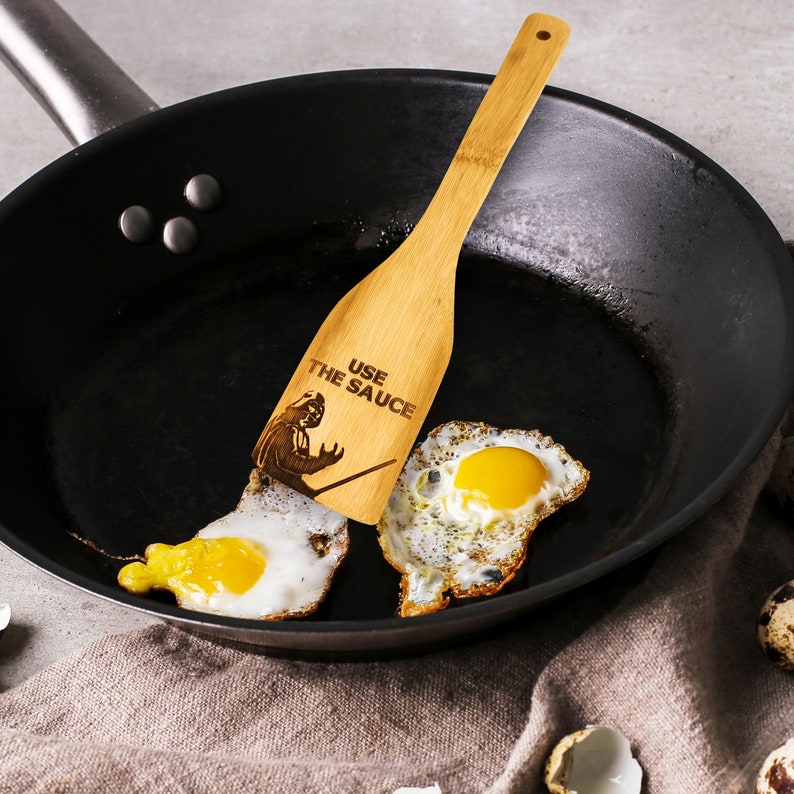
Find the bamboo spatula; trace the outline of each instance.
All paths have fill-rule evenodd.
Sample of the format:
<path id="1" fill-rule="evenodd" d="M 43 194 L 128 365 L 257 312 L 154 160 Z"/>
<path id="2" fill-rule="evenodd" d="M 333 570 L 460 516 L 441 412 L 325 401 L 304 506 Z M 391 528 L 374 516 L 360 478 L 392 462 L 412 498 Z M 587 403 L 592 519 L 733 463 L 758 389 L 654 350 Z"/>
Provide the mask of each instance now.
<path id="1" fill-rule="evenodd" d="M 455 274 L 461 246 L 509 151 L 521 131 L 569 39 L 568 24 L 544 13 L 527 17 L 473 119 L 446 174 L 423 216 L 400 247 L 342 298 L 324 321 L 291 379 L 253 451 L 254 463 L 270 476 L 342 514 L 364 523 L 375 523 L 380 516 L 437 391 L 452 354 Z"/>

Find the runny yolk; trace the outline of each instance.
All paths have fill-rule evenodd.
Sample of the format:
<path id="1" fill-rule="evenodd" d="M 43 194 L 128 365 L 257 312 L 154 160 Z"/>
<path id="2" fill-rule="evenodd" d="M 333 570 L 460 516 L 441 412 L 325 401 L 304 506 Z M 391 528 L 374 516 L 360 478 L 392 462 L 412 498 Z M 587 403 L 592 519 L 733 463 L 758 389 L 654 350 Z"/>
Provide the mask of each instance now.
<path id="1" fill-rule="evenodd" d="M 128 591 L 138 594 L 145 594 L 152 588 L 169 590 L 185 599 L 192 593 L 200 592 L 208 596 L 225 591 L 241 594 L 249 590 L 257 581 L 265 569 L 265 559 L 261 551 L 255 544 L 240 538 L 223 537 L 219 538 L 195 538 L 174 546 L 161 543 L 151 544 L 146 550 L 146 562 L 134 562 L 123 567 L 118 576 L 119 583 Z"/>
<path id="2" fill-rule="evenodd" d="M 460 462 L 454 482 L 456 488 L 470 493 L 470 498 L 486 503 L 493 509 L 515 509 L 526 503 L 529 498 L 539 492 L 548 474 L 548 469 L 536 456 L 523 449 L 506 446 L 495 446 L 482 449 L 465 458 Z"/>

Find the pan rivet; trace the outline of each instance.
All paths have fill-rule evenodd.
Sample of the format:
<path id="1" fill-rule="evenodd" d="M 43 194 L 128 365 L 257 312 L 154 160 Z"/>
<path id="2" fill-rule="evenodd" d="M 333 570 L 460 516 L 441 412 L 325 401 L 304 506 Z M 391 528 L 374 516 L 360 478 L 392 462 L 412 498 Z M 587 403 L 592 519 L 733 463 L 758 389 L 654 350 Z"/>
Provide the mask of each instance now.
<path id="1" fill-rule="evenodd" d="M 175 254 L 187 254 L 193 251 L 197 246 L 199 239 L 199 234 L 195 225 L 188 219 L 184 217 L 176 217 L 167 221 L 164 226 L 163 233 L 163 241 L 166 247 Z"/>
<path id="2" fill-rule="evenodd" d="M 205 211 L 209 211 L 215 209 L 220 203 L 222 196 L 222 190 L 218 181 L 210 175 L 206 174 L 201 174 L 191 178 L 186 185 L 184 195 L 189 205 L 196 210 Z"/>
<path id="3" fill-rule="evenodd" d="M 134 243 L 144 243 L 150 240 L 154 236 L 156 229 L 155 221 L 150 211 L 144 207 L 139 205 L 133 205 L 124 210 L 121 214 L 118 221 L 120 230 L 128 240 Z"/>

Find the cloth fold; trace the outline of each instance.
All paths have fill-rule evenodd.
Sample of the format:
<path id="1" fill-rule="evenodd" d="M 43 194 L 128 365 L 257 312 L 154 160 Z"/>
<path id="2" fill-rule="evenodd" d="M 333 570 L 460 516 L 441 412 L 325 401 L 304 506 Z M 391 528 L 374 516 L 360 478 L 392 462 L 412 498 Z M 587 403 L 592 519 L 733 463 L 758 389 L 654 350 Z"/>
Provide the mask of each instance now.
<path id="1" fill-rule="evenodd" d="M 202 638 L 165 624 L 101 639 L 0 696 L 0 792 L 229 792 L 392 792 L 399 787 L 439 784 L 444 794 L 541 794 L 544 761 L 559 738 L 588 724 L 609 724 L 627 735 L 643 768 L 646 794 L 678 794 L 685 791 L 744 792 L 766 754 L 793 734 L 794 677 L 771 664 L 761 653 L 756 637 L 756 617 L 767 594 L 794 576 L 794 530 L 765 491 L 780 445 L 778 433 L 724 498 L 681 534 L 624 569 L 568 595 L 479 642 L 414 658 L 386 662 L 329 664 L 276 659 Z"/>

